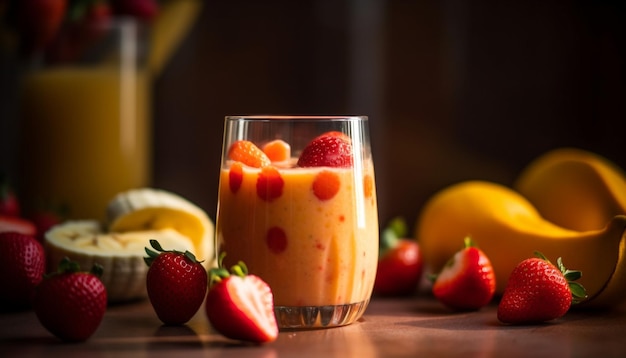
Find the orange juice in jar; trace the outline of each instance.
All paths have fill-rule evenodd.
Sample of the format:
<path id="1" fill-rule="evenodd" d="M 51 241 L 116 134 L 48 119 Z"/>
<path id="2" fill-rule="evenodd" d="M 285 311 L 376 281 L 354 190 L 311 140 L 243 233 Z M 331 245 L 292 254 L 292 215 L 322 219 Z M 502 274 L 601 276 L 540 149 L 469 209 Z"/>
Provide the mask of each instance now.
<path id="1" fill-rule="evenodd" d="M 135 22 L 118 23 L 107 34 L 112 43 L 119 47 L 112 50 L 114 54 L 94 63 L 84 64 L 68 64 L 46 67 L 32 71 L 24 76 L 21 89 L 19 187 L 27 208 L 35 211 L 39 205 L 67 206 L 69 218 L 82 219 L 90 218 L 104 219 L 107 202 L 118 192 L 132 188 L 149 185 L 151 168 L 150 81 L 148 72 L 138 62 L 136 51 L 137 34 L 132 30 Z"/>
<path id="2" fill-rule="evenodd" d="M 352 323 L 362 315 L 369 302 L 375 276 L 378 253 L 378 218 L 373 167 L 366 117 L 227 117 L 224 140 L 224 153 L 221 172 L 217 221 L 217 238 L 220 251 L 225 252 L 224 263 L 229 266 L 241 260 L 246 263 L 250 272 L 259 276 L 268 283 L 273 291 L 278 324 L 282 328 L 307 328 L 341 326 Z M 277 140 L 281 141 L 291 157 L 272 160 L 272 154 L 260 162 L 240 157 L 231 149 L 243 140 L 261 148 Z"/>

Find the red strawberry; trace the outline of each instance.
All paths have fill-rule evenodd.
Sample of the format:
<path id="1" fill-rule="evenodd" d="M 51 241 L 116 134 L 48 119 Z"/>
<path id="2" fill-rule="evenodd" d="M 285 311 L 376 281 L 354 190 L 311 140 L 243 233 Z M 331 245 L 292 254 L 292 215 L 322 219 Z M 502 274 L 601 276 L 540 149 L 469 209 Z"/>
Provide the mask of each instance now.
<path id="1" fill-rule="evenodd" d="M 228 150 L 228 155 L 229 159 L 240 162 L 251 167 L 261 168 L 262 167 L 268 166 L 272 163 L 265 153 L 252 142 L 245 140 L 240 140 L 233 143 Z"/>
<path id="2" fill-rule="evenodd" d="M 52 63 L 62 63 L 76 60 L 91 48 L 98 46 L 98 42 L 105 33 L 107 24 L 111 17 L 111 10 L 108 0 L 85 0 L 81 1 L 70 1 L 68 11 L 68 20 L 51 45 L 46 54 L 46 60 Z"/>
<path id="3" fill-rule="evenodd" d="M 32 51 L 42 50 L 49 45 L 59 30 L 63 21 L 67 7 L 67 0 L 21 0 L 18 6 L 19 15 L 18 26 L 24 42 L 24 50 L 28 53 Z"/>
<path id="4" fill-rule="evenodd" d="M 508 280 L 497 310 L 497 316 L 500 322 L 514 324 L 539 323 L 559 318 L 565 315 L 572 305 L 580 302 L 587 296 L 584 287 L 578 283 L 572 282 L 583 276 L 580 271 L 566 269 L 561 258 L 557 258 L 557 267 L 548 261 L 543 254 L 535 251 L 535 257 L 524 260 L 515 267 Z"/>
<path id="5" fill-rule="evenodd" d="M 324 170 L 317 174 L 313 182 L 312 187 L 313 192 L 316 197 L 320 200 L 324 201 L 332 199 L 339 191 L 341 185 L 341 181 L 339 177 L 336 173 L 329 171 Z"/>
<path id="6" fill-rule="evenodd" d="M 62 209 L 56 210 L 50 209 L 40 210 L 33 213 L 29 215 L 30 221 L 35 225 L 37 233 L 36 238 L 43 244 L 45 240 L 45 233 L 52 227 L 64 221 L 66 216 L 64 208 L 60 208 Z"/>
<path id="7" fill-rule="evenodd" d="M 4 232 L 0 234 L 0 301 L 4 307 L 4 303 L 11 307 L 24 307 L 29 306 L 34 296 L 35 288 L 41 281 L 45 272 L 45 255 L 43 247 L 33 236 L 14 232 Z"/>
<path id="8" fill-rule="evenodd" d="M 265 281 L 254 275 L 248 275 L 246 265 L 242 262 L 232 267 L 230 272 L 222 267 L 223 253 L 220 258 L 218 268 L 210 270 L 210 276 L 211 282 L 205 305 L 206 314 L 213 328 L 228 338 L 258 343 L 273 342 L 278 336 L 278 328 L 275 317 L 272 290 Z"/>
<path id="9" fill-rule="evenodd" d="M 279 171 L 273 167 L 270 166 L 262 168 L 256 183 L 257 194 L 261 199 L 265 201 L 270 202 L 282 196 L 283 192 L 284 184 L 284 180 L 281 175 Z"/>
<path id="10" fill-rule="evenodd" d="M 350 167 L 353 165 L 352 152 L 352 146 L 351 142 L 347 136 L 339 132 L 328 132 L 313 139 L 304 149 L 299 158 L 297 165 L 301 167 L 317 167 L 321 166 L 338 167 Z"/>
<path id="11" fill-rule="evenodd" d="M 157 0 L 112 0 L 113 7 L 116 14 L 121 15 L 128 15 L 142 19 L 149 20 L 153 19 L 157 15 L 159 8 Z"/>
<path id="12" fill-rule="evenodd" d="M 13 216 L 20 216 L 21 213 L 21 209 L 19 201 L 12 187 L 8 181 L 5 175 L 0 174 L 0 215 Z"/>
<path id="13" fill-rule="evenodd" d="M 98 328 L 103 318 L 107 305 L 107 296 L 106 289 L 99 277 L 102 273 L 102 266 L 96 265 L 88 272 L 82 272 L 77 263 L 65 258 L 60 262 L 58 271 L 46 276 L 37 288 L 34 301 L 35 312 L 41 324 L 49 331 L 63 341 L 78 342 L 87 340 Z"/>
<path id="14" fill-rule="evenodd" d="M 188 322 L 199 309 L 204 300 L 207 288 L 207 273 L 205 269 L 190 251 L 181 252 L 173 250 L 165 251 L 156 240 L 150 240 L 151 246 L 159 252 L 146 248 L 148 256 L 144 259 L 149 268 L 146 282 L 149 299 L 159 319 L 166 325 L 180 325 Z"/>
<path id="15" fill-rule="evenodd" d="M 418 243 L 413 240 L 404 239 L 408 233 L 405 221 L 400 218 L 394 218 L 383 232 L 381 236 L 380 254 L 374 287 L 374 293 L 383 296 L 398 296 L 409 295 L 415 292 L 419 285 L 423 269 L 423 262 L 420 249 Z"/>
<path id="16" fill-rule="evenodd" d="M 0 232 L 18 232 L 27 235 L 35 236 L 37 233 L 37 229 L 33 222 L 29 220 L 23 218 L 17 217 L 12 216 L 0 215 Z"/>
<path id="17" fill-rule="evenodd" d="M 494 296 L 496 283 L 494 271 L 491 262 L 485 254 L 479 248 L 475 247 L 471 239 L 468 236 L 464 241 L 465 247 L 454 255 L 438 275 L 434 277 L 434 283 L 432 289 L 434 296 L 445 305 L 454 310 L 476 310 L 488 304 Z"/>

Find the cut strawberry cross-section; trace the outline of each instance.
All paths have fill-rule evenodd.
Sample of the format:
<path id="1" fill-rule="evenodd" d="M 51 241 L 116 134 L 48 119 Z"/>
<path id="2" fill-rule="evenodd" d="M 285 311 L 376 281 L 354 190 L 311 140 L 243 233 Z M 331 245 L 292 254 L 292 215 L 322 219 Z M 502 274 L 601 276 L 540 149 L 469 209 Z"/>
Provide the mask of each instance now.
<path id="1" fill-rule="evenodd" d="M 205 307 L 207 317 L 213 328 L 223 335 L 228 338 L 258 343 L 264 343 L 274 341 L 278 335 L 278 328 L 274 311 L 273 295 L 269 285 L 257 276 L 247 274 L 247 268 L 243 262 L 232 267 L 230 272 L 221 266 L 225 253 L 221 254 L 218 267 L 210 270 L 210 287 L 206 298 Z"/>

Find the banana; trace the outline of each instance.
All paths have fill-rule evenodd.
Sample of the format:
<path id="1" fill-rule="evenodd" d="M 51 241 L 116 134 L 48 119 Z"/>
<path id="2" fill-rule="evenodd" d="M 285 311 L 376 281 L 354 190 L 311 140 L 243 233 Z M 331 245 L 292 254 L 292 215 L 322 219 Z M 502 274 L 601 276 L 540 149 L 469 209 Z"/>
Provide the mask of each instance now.
<path id="1" fill-rule="evenodd" d="M 133 231 L 121 233 L 104 233 L 100 222 L 93 220 L 79 220 L 77 221 L 68 221 L 53 227 L 45 235 L 45 244 L 49 270 L 55 269 L 62 258 L 66 256 L 79 263 L 82 269 L 89 270 L 96 262 L 103 266 L 103 274 L 101 278 L 106 288 L 109 302 L 121 302 L 146 297 L 146 276 L 148 268 L 143 259 L 145 255 L 145 247 L 150 247 L 149 240 L 156 239 L 166 249 L 174 249 L 182 251 L 193 250 L 194 246 L 189 238 L 172 229 Z"/>
<path id="2" fill-rule="evenodd" d="M 523 196 L 509 187 L 485 181 L 466 181 L 445 188 L 429 199 L 418 216 L 415 231 L 415 235 L 421 247 L 426 267 L 432 272 L 439 272 L 448 259 L 459 249 L 465 236 L 470 235 L 474 241 L 490 258 L 496 274 L 497 292 L 501 294 L 511 271 L 521 261 L 532 256 L 534 251 L 540 251 L 554 262 L 560 256 L 568 267 L 582 271 L 583 275 L 579 282 L 586 287 L 589 298 L 584 305 L 591 306 L 611 306 L 626 301 L 626 215 L 615 215 L 603 228 L 581 231 L 561 227 L 543 218 L 534 206 Z"/>
<path id="3" fill-rule="evenodd" d="M 617 215 L 626 215 L 626 174 L 615 164 L 606 158 L 591 152 L 574 148 L 559 148 L 543 155 L 534 160 L 521 172 L 513 186 L 518 191 L 534 205 L 544 218 L 560 226 L 580 231 L 598 229 L 604 227 L 609 219 Z"/>
<path id="4" fill-rule="evenodd" d="M 190 238 L 194 246 L 193 252 L 198 259 L 203 261 L 203 265 L 207 268 L 215 264 L 214 235 L 214 225 L 205 212 L 197 206 L 186 199 L 173 193 L 164 190 L 149 188 L 140 188 L 119 193 L 109 203 L 107 207 L 107 217 L 110 232 L 122 232 L 171 228 Z"/>

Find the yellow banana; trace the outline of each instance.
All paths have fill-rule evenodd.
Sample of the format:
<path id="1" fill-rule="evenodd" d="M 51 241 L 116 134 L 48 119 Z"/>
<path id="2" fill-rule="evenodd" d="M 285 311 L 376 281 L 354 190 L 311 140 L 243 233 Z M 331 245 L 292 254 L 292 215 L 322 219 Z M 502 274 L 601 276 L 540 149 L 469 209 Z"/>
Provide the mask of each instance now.
<path id="1" fill-rule="evenodd" d="M 501 294 L 512 270 L 520 261 L 533 256 L 533 251 L 540 251 L 554 262 L 561 256 L 566 267 L 583 271 L 583 275 L 579 282 L 584 285 L 589 296 L 586 306 L 611 306 L 624 301 L 626 297 L 626 216 L 620 215 L 615 216 L 601 229 L 581 231 L 564 228 L 542 218 L 534 206 L 522 195 L 510 188 L 499 184 L 483 181 L 467 181 L 448 187 L 437 193 L 426 203 L 417 220 L 415 235 L 420 245 L 427 268 L 432 272 L 439 272 L 448 259 L 461 247 L 465 236 L 470 235 L 474 241 L 490 258 L 496 274 L 497 292 Z"/>
<path id="2" fill-rule="evenodd" d="M 579 149 L 571 148 L 559 148 L 542 155 L 529 164 L 521 173 L 513 187 L 529 200 L 537 209 L 544 218 L 560 226 L 580 231 L 598 229 L 604 227 L 609 219 L 617 215 L 626 214 L 626 174 L 616 165 L 608 159 L 594 153 Z"/>

